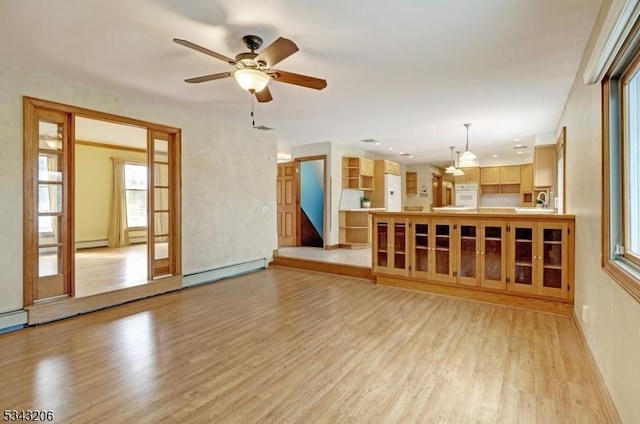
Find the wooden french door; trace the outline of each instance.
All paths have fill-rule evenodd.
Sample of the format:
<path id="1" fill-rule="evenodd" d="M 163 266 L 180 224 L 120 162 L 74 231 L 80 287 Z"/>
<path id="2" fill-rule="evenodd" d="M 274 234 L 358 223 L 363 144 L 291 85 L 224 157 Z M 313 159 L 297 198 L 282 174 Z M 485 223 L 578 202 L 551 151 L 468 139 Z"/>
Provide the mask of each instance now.
<path id="1" fill-rule="evenodd" d="M 176 134 L 157 130 L 149 129 L 148 134 L 148 170 L 150 186 L 148 193 L 148 253 L 149 279 L 175 274 L 178 267 L 176 247 L 180 245 L 179 234 L 176 230 L 179 224 L 179 205 L 176 198 L 178 187 L 176 176 L 179 171 L 179 157 L 176 148 Z"/>
<path id="2" fill-rule="evenodd" d="M 148 216 L 147 234 L 148 240 L 148 280 L 171 275 L 179 276 L 181 272 L 181 202 L 180 133 L 179 129 L 42 100 L 24 97 L 24 136 L 24 305 L 29 306 L 40 300 L 63 296 L 74 296 L 74 165 L 74 123 L 76 115 L 107 121 L 147 128 Z"/>
<path id="3" fill-rule="evenodd" d="M 296 246 L 297 212 L 297 198 L 298 194 L 297 183 L 297 162 L 293 161 L 294 162 L 278 163 L 277 180 L 277 215 L 278 247 Z"/>
<path id="4" fill-rule="evenodd" d="M 26 305 L 31 304 L 38 300 L 61 296 L 73 296 L 73 229 L 72 220 L 73 191 L 70 186 L 73 180 L 71 163 L 73 159 L 72 139 L 73 135 L 72 114 L 61 111 L 39 108 L 28 102 L 24 109 L 25 142 L 24 147 L 24 276 L 24 300 Z"/>

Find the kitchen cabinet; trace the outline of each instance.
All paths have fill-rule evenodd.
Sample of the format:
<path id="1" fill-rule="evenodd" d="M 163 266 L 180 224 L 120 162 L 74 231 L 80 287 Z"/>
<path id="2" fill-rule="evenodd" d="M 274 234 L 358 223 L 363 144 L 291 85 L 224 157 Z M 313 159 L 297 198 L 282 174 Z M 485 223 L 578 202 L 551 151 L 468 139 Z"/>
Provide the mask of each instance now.
<path id="1" fill-rule="evenodd" d="M 382 160 L 384 172 L 385 174 L 400 175 L 400 165 L 396 162 L 394 162 L 386 160 Z"/>
<path id="2" fill-rule="evenodd" d="M 450 219 L 432 218 L 415 218 L 410 221 L 411 235 L 411 259 L 410 274 L 415 277 L 444 282 L 453 282 L 455 278 L 454 265 L 454 251 L 455 247 L 454 230 L 454 223 Z"/>
<path id="3" fill-rule="evenodd" d="M 504 166 L 499 168 L 499 176 L 500 184 L 520 184 L 521 180 L 521 166 Z"/>
<path id="4" fill-rule="evenodd" d="M 569 224 L 565 222 L 510 222 L 510 248 L 511 260 L 510 291 L 562 298 L 570 297 L 569 271 L 568 269 L 570 248 L 569 239 Z"/>
<path id="5" fill-rule="evenodd" d="M 418 187 L 417 172 L 406 172 L 405 177 L 405 193 L 409 196 L 413 196 L 418 194 Z"/>
<path id="6" fill-rule="evenodd" d="M 555 169 L 556 165 L 555 160 L 556 150 L 555 145 L 551 145 L 547 146 L 536 146 L 534 151 L 533 174 L 535 187 L 553 187 L 555 184 Z"/>
<path id="7" fill-rule="evenodd" d="M 371 246 L 371 216 L 368 210 L 341 210 L 339 213 L 339 246 L 345 248 L 365 248 Z"/>
<path id="8" fill-rule="evenodd" d="M 534 203 L 535 202 L 533 190 L 533 164 L 527 164 L 521 166 L 521 182 L 520 186 L 521 200 L 521 207 L 530 207 L 535 206 Z"/>
<path id="9" fill-rule="evenodd" d="M 458 286 L 474 286 L 475 290 L 499 290 L 507 294 L 535 297 L 554 298 L 568 303 L 573 297 L 571 286 L 574 277 L 573 268 L 573 216 L 521 216 L 517 215 L 501 217 L 488 213 L 477 213 L 465 216 L 453 213 L 426 214 L 406 213 L 373 212 L 373 273 L 379 277 L 392 276 L 407 280 Z"/>
<path id="10" fill-rule="evenodd" d="M 343 189 L 349 189 L 374 190 L 374 161 L 370 159 L 357 157 L 343 157 L 342 162 L 342 173 Z"/>
<path id="11" fill-rule="evenodd" d="M 476 167 L 471 167 L 469 168 L 462 168 L 465 174 L 461 176 L 455 176 L 455 184 L 462 183 L 480 183 L 480 168 Z"/>
<path id="12" fill-rule="evenodd" d="M 502 220 L 456 220 L 456 225 L 459 235 L 457 245 L 457 282 L 465 285 L 476 286 L 505 290 L 507 278 L 506 272 L 507 268 L 506 241 L 506 221 Z"/>
<path id="13" fill-rule="evenodd" d="M 480 169 L 480 183 L 483 185 L 500 185 L 500 167 L 485 167 Z"/>
<path id="14" fill-rule="evenodd" d="M 400 217 L 394 218 L 375 217 L 373 221 L 374 230 L 373 241 L 373 257 L 372 270 L 375 272 L 389 275 L 404 276 L 408 276 L 409 268 L 408 248 L 409 244 L 408 223 L 408 219 Z"/>

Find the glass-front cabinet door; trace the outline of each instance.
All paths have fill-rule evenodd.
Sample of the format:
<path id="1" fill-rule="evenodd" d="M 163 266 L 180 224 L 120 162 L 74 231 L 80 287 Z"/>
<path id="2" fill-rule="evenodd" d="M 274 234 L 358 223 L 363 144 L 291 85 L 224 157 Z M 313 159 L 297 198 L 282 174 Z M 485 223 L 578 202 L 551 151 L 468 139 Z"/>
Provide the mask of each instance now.
<path id="1" fill-rule="evenodd" d="M 457 271 L 457 281 L 462 284 L 469 285 L 477 285 L 479 280 L 480 270 L 480 239 L 481 233 L 479 221 L 475 220 L 465 221 L 461 220 L 457 220 L 458 239 Z"/>
<path id="2" fill-rule="evenodd" d="M 506 221 L 483 221 L 481 229 L 480 256 L 480 263 L 481 267 L 480 276 L 480 286 L 502 290 L 506 289 L 507 268 Z"/>
<path id="3" fill-rule="evenodd" d="M 535 239 L 535 224 L 530 222 L 510 222 L 510 245 L 511 249 L 510 268 L 510 290 L 525 293 L 536 293 L 535 281 L 536 277 L 536 271 L 535 267 L 537 259 L 537 253 L 534 245 Z"/>
<path id="4" fill-rule="evenodd" d="M 427 279 L 430 278 L 431 267 L 430 265 L 432 253 L 432 247 L 430 241 L 430 231 L 431 225 L 429 219 L 415 218 L 417 219 L 412 219 L 411 232 L 411 248 L 412 254 L 411 273 L 411 277 Z"/>
<path id="5" fill-rule="evenodd" d="M 401 218 L 391 218 L 375 217 L 374 222 L 375 231 L 373 243 L 375 247 L 373 251 L 373 272 L 378 272 L 393 275 L 405 276 L 408 275 L 409 263 L 409 245 L 408 220 Z"/>
<path id="6" fill-rule="evenodd" d="M 452 282 L 455 280 L 454 273 L 455 262 L 454 261 L 454 227 L 451 219 L 433 219 L 432 222 L 431 242 L 433 247 L 432 264 L 432 271 L 431 275 L 432 279 L 437 281 Z"/>
<path id="7" fill-rule="evenodd" d="M 568 293 L 567 280 L 568 282 L 567 269 L 568 254 L 567 250 L 568 228 L 568 223 L 546 223 L 540 224 L 537 232 L 538 244 L 537 263 L 539 279 L 538 294 L 555 297 L 568 298 Z"/>

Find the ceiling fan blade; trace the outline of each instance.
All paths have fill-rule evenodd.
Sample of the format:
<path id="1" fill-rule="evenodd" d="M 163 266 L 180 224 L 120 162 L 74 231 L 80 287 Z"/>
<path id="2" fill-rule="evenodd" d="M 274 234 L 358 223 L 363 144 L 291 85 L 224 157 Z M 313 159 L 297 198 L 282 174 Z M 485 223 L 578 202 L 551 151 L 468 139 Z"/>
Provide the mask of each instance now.
<path id="1" fill-rule="evenodd" d="M 299 50 L 296 44 L 292 40 L 280 37 L 270 45 L 254 59 L 257 61 L 264 61 L 269 68 L 280 62 Z"/>
<path id="2" fill-rule="evenodd" d="M 224 73 L 220 73 L 208 75 L 197 77 L 186 79 L 185 78 L 185 82 L 190 83 L 199 83 L 209 81 L 226 78 L 232 76 L 232 73 L 228 72 L 222 72 Z"/>
<path id="3" fill-rule="evenodd" d="M 272 70 L 272 77 L 275 81 L 287 83 L 315 89 L 321 90 L 327 86 L 326 80 L 308 76 L 277 70 Z"/>
<path id="4" fill-rule="evenodd" d="M 254 93 L 258 102 L 269 102 L 273 100 L 273 98 L 268 87 L 268 86 L 259 92 Z"/>
<path id="5" fill-rule="evenodd" d="M 200 46 L 190 42 L 186 40 L 178 39 L 174 38 L 173 41 L 176 43 L 200 52 L 210 56 L 221 60 L 233 65 L 236 63 L 235 60 Z"/>

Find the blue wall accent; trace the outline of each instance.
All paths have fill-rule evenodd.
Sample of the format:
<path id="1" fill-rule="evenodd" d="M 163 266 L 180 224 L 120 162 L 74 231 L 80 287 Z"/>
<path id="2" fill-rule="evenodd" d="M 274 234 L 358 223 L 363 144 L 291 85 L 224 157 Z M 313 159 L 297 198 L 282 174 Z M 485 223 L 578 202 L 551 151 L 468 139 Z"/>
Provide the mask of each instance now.
<path id="1" fill-rule="evenodd" d="M 324 205 L 324 160 L 313 160 L 311 161 L 303 161 L 300 163 L 301 205 L 302 210 L 306 213 L 317 232 L 322 237 L 324 236 L 323 227 Z"/>

